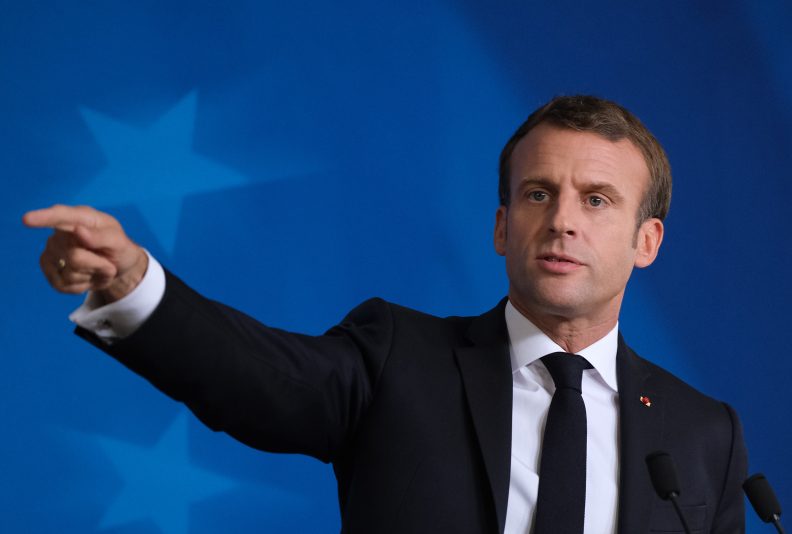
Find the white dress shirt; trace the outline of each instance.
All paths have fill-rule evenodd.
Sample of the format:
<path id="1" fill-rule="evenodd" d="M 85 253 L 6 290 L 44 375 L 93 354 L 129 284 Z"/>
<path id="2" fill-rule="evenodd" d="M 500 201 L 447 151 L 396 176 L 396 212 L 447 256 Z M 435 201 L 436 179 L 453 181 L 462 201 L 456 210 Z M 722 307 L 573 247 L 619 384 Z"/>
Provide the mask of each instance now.
<path id="1" fill-rule="evenodd" d="M 551 376 L 539 359 L 547 354 L 563 350 L 515 309 L 510 302 L 506 304 L 505 316 L 510 342 L 510 352 L 513 377 L 513 392 L 511 473 L 505 532 L 509 534 L 527 534 L 531 532 L 537 495 L 541 443 L 547 414 L 555 387 Z M 585 523 L 584 534 L 616 534 L 618 494 L 618 400 L 616 376 L 617 326 L 604 337 L 580 352 L 595 368 L 583 372 L 581 389 L 587 413 L 587 458 Z M 80 307 L 69 316 L 70 320 L 96 334 L 108 343 L 131 334 L 151 315 L 161 300 L 165 290 L 165 276 L 162 266 L 150 254 L 148 268 L 142 282 L 128 296 L 105 306 L 90 292 Z"/>
<path id="2" fill-rule="evenodd" d="M 541 445 L 547 415 L 555 387 L 553 379 L 540 360 L 542 356 L 564 350 L 515 309 L 510 302 L 506 304 L 505 316 L 510 342 L 510 353 L 513 379 L 512 442 L 510 486 L 505 529 L 506 534 L 529 534 L 532 530 L 538 487 Z M 616 373 L 616 356 L 618 341 L 618 324 L 606 336 L 578 353 L 590 362 L 594 368 L 583 372 L 581 388 L 587 414 L 586 500 L 584 534 L 615 534 L 617 522 L 619 458 L 618 421 L 619 412 Z"/>
<path id="3" fill-rule="evenodd" d="M 162 266 L 146 251 L 149 260 L 147 270 L 143 278 L 136 288 L 123 298 L 115 302 L 105 305 L 93 292 L 89 292 L 82 305 L 69 315 L 70 320 L 80 326 L 94 333 L 106 342 L 111 343 L 115 340 L 129 336 L 144 323 L 156 308 L 164 295 L 165 287 L 165 275 Z"/>

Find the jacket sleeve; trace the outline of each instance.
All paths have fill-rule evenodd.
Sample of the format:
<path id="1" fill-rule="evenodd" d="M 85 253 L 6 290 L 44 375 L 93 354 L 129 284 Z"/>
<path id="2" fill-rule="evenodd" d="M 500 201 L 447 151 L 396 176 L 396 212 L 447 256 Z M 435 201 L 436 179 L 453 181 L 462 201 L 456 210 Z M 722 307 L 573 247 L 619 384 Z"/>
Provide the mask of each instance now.
<path id="1" fill-rule="evenodd" d="M 76 333 L 106 352 L 174 399 L 185 403 L 201 421 L 214 430 L 226 432 L 245 444 L 265 451 L 303 453 L 329 463 L 342 452 L 371 399 L 390 350 L 393 328 L 391 306 L 379 299 L 369 300 L 357 307 L 339 324 L 321 336 L 306 336 L 268 327 L 238 311 L 203 297 L 166 270 L 166 289 L 161 303 L 144 324 L 132 335 L 109 346 L 85 329 L 77 328 Z"/>

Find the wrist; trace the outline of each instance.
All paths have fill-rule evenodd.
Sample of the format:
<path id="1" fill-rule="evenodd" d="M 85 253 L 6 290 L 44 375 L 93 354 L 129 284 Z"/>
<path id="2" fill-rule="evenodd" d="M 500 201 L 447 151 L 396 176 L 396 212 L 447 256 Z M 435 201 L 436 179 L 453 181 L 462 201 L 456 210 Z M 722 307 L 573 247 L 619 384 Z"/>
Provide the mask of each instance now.
<path id="1" fill-rule="evenodd" d="M 106 304 L 120 300 L 129 294 L 138 286 L 145 276 L 148 266 L 148 255 L 141 247 L 137 247 L 137 257 L 133 265 L 117 275 L 107 287 L 96 292 L 98 297 Z"/>

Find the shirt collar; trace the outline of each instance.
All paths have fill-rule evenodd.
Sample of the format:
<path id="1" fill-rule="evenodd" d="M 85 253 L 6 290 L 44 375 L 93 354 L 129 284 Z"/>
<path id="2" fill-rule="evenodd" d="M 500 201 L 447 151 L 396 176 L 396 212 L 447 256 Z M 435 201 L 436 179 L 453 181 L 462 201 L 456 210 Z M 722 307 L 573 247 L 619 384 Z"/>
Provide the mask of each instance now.
<path id="1" fill-rule="evenodd" d="M 543 356 L 555 352 L 566 352 L 515 308 L 509 300 L 505 308 L 505 317 L 510 343 L 510 353 L 512 370 L 513 374 L 523 367 L 531 364 Z M 611 389 L 618 392 L 616 373 L 616 356 L 618 345 L 618 322 L 611 331 L 591 345 L 576 353 L 587 359 Z"/>

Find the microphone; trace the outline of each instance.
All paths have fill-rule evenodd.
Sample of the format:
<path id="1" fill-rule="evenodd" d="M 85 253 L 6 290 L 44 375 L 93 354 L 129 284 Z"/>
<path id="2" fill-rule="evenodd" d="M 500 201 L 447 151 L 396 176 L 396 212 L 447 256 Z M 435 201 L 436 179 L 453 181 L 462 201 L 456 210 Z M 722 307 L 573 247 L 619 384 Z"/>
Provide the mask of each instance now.
<path id="1" fill-rule="evenodd" d="M 773 523 L 779 534 L 785 534 L 780 522 L 781 510 L 780 505 L 772 488 L 763 474 L 758 473 L 749 477 L 743 484 L 743 488 L 746 495 L 752 506 L 762 521 L 766 523 Z"/>
<path id="2" fill-rule="evenodd" d="M 677 500 L 680 493 L 679 483 L 677 478 L 675 466 L 671 457 L 667 452 L 661 451 L 656 451 L 647 455 L 645 460 L 648 468 L 652 484 L 658 496 L 663 500 L 669 500 L 671 501 L 680 520 L 686 534 L 692 534 Z"/>

